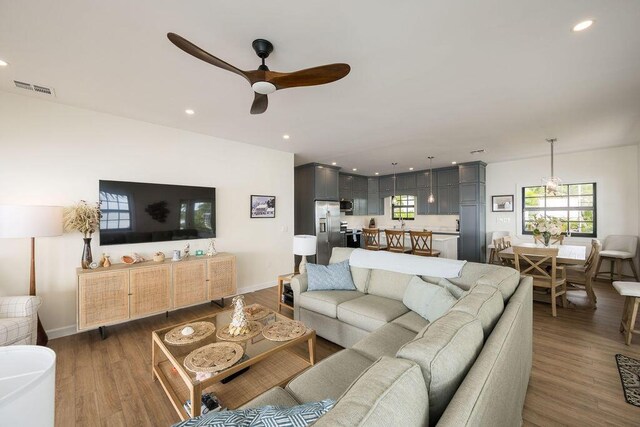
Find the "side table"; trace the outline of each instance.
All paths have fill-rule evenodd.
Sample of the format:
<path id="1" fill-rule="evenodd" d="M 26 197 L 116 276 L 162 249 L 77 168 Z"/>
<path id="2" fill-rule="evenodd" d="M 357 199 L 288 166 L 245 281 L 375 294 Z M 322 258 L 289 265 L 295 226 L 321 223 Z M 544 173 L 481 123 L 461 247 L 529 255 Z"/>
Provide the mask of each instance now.
<path id="1" fill-rule="evenodd" d="M 292 306 L 284 302 L 284 297 L 285 284 L 290 284 L 292 279 L 296 273 L 290 273 L 283 275 L 279 275 L 277 280 L 278 286 L 278 299 L 277 304 L 279 314 L 283 306 L 289 309 L 293 310 Z"/>

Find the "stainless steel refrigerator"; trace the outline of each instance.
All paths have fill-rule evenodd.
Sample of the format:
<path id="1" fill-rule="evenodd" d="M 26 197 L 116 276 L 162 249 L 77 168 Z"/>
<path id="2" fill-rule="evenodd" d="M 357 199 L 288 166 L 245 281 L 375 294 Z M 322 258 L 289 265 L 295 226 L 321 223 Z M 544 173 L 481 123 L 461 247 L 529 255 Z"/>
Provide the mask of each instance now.
<path id="1" fill-rule="evenodd" d="M 315 201 L 315 233 L 317 237 L 317 243 L 316 264 L 328 265 L 331 255 L 333 247 L 341 247 L 342 239 L 340 232 L 340 203 L 333 201 Z"/>

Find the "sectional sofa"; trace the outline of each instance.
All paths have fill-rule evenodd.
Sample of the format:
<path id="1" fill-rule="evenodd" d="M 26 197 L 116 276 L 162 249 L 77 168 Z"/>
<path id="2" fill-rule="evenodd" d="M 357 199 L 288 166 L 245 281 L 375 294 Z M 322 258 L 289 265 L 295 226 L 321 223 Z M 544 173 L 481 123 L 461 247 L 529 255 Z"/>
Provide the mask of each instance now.
<path id="1" fill-rule="evenodd" d="M 307 275 L 297 275 L 292 282 L 295 304 L 295 317 L 316 330 L 318 335 L 346 347 L 302 373 L 283 388 L 273 388 L 244 406 L 253 407 L 268 405 L 289 406 L 331 398 L 337 401 L 336 406 L 317 421 L 315 426 L 516 426 L 522 423 L 522 411 L 532 363 L 532 281 L 511 268 L 467 262 L 458 277 L 447 279 L 423 276 L 423 280 L 448 288 L 458 300 L 448 312 L 431 323 L 406 307 L 402 302 L 405 290 L 413 276 L 384 270 L 350 267 L 356 291 L 307 291 Z M 352 248 L 335 248 L 330 263 L 340 262 L 349 258 Z"/>

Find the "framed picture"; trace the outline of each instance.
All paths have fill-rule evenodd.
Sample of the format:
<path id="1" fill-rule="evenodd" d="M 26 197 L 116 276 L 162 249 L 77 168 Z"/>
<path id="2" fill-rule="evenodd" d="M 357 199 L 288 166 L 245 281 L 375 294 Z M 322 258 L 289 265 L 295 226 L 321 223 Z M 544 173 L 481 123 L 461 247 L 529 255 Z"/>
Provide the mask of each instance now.
<path id="1" fill-rule="evenodd" d="M 276 196 L 255 195 L 251 195 L 250 212 L 250 218 L 275 218 L 276 200 Z"/>
<path id="2" fill-rule="evenodd" d="M 492 196 L 492 212 L 514 212 L 514 195 L 498 195 L 496 196 Z"/>

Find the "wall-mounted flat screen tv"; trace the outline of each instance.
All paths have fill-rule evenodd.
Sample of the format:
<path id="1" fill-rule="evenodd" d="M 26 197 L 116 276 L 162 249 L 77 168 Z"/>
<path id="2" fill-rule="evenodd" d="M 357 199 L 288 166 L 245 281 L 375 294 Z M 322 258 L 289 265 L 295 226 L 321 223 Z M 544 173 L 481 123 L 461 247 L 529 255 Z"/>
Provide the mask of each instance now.
<path id="1" fill-rule="evenodd" d="M 211 238 L 216 236 L 216 217 L 215 188 L 100 180 L 99 185 L 99 200 L 101 204 L 102 217 L 100 223 L 100 245 L 110 245 Z"/>

